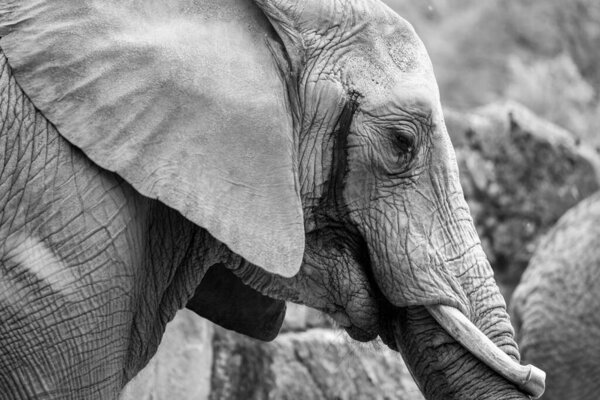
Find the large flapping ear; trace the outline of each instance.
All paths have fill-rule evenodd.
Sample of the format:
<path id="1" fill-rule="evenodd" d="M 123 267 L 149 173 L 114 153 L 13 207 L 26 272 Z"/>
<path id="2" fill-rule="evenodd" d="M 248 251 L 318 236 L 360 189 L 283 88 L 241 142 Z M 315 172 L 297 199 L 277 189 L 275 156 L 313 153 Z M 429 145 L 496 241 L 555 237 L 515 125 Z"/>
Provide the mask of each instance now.
<path id="1" fill-rule="evenodd" d="M 247 260 L 273 273 L 291 277 L 299 270 L 304 249 L 303 218 L 297 182 L 293 125 L 285 84 L 266 38 L 278 40 L 268 21 L 253 3 L 236 0 L 210 1 L 186 0 L 162 1 L 117 0 L 10 0 L 0 5 L 0 43 L 19 84 L 34 103 L 65 138 L 78 147 L 97 164 L 120 175 L 142 194 L 160 200 L 209 232 Z"/>
<path id="2" fill-rule="evenodd" d="M 273 340 L 279 332 L 285 316 L 286 306 L 284 301 L 272 299 L 243 284 L 241 280 L 222 264 L 216 264 L 208 270 L 186 307 L 201 316 L 223 327 L 254 338 L 265 341 Z"/>

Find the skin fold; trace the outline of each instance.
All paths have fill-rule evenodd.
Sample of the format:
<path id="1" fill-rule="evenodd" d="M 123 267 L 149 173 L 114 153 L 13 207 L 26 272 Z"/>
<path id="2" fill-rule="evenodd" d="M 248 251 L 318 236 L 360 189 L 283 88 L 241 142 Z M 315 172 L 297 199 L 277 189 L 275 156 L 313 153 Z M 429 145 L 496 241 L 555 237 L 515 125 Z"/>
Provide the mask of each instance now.
<path id="1" fill-rule="evenodd" d="M 380 2 L 372 0 L 310 1 L 240 1 L 258 21 L 283 90 L 293 137 L 283 143 L 294 148 L 288 164 L 295 168 L 293 185 L 301 210 L 304 244 L 299 272 L 289 273 L 288 256 L 265 257 L 263 265 L 247 261 L 248 257 L 261 261 L 251 239 L 240 241 L 237 219 L 230 226 L 220 221 L 206 230 L 189 220 L 195 215 L 179 203 L 189 204 L 170 193 L 140 195 L 139 180 L 129 179 L 99 166 L 94 145 L 105 137 L 77 146 L 64 138 L 28 98 L 38 96 L 24 80 L 29 69 L 18 67 L 15 77 L 4 55 L 0 59 L 0 153 L 2 157 L 0 184 L 0 390 L 14 398 L 112 398 L 146 364 L 155 351 L 167 322 L 185 305 L 221 325 L 261 339 L 272 339 L 281 324 L 284 300 L 305 304 L 330 314 L 355 340 L 368 341 L 380 336 L 391 348 L 401 351 L 427 399 L 527 399 L 525 395 L 491 371 L 450 338 L 424 310 L 423 305 L 445 304 L 459 309 L 498 346 L 518 362 L 519 355 L 502 298 L 474 228 L 460 185 L 454 152 L 445 128 L 436 82 L 427 53 L 412 27 Z M 280 244 L 278 235 L 253 226 L 243 227 Z M 235 182 L 226 188 L 233 193 L 250 185 Z M 244 319 L 227 317 L 242 304 Z M 285 204 L 271 213 L 272 220 L 282 216 Z M 230 302 L 222 292 L 237 287 Z M 271 177 L 272 168 L 265 167 L 264 176 Z M 234 238 L 222 243 L 214 237 Z M 72 126 L 62 121 L 65 132 Z"/>
<path id="2" fill-rule="evenodd" d="M 599 249 L 600 195 L 594 194 L 568 211 L 547 234 L 540 243 L 512 297 L 511 311 L 524 361 L 537 364 L 547 372 L 547 387 L 543 399 L 596 399 L 600 393 L 600 385 L 597 379 L 600 369 L 600 349 L 598 345 L 600 334 L 600 318 L 597 311 L 600 306 L 600 277 L 599 273 L 600 259 Z"/>

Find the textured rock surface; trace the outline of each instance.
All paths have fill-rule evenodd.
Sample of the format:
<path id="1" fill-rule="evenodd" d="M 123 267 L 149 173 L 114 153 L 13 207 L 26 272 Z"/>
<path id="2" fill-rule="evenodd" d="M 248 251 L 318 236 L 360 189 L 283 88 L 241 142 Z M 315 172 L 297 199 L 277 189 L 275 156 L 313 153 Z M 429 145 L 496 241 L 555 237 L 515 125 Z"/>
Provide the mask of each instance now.
<path id="1" fill-rule="evenodd" d="M 359 345 L 341 332 L 327 329 L 312 329 L 305 332 L 281 334 L 273 343 L 262 343 L 219 329 L 215 334 L 211 400 L 249 400 L 280 399 L 284 400 L 371 399 L 419 400 L 423 398 L 398 354 L 391 352 L 382 346 Z"/>
<path id="2" fill-rule="evenodd" d="M 530 258 L 539 237 L 551 227 L 565 211 L 598 189 L 600 158 L 591 147 L 578 143 L 570 133 L 537 117 L 517 103 L 504 102 L 490 105 L 470 113 L 445 112 L 448 129 L 455 147 L 461 175 L 461 182 L 481 239 L 496 273 L 496 277 L 508 298 Z"/>
<path id="3" fill-rule="evenodd" d="M 288 399 L 293 400 L 366 399 L 423 400 L 422 396 L 399 355 L 378 344 L 359 344 L 340 331 L 322 328 L 310 329 L 304 332 L 283 332 L 275 341 L 268 343 L 257 341 L 213 325 L 190 312 L 182 310 L 168 326 L 158 352 L 145 369 L 125 388 L 119 400 L 249 400 Z"/>

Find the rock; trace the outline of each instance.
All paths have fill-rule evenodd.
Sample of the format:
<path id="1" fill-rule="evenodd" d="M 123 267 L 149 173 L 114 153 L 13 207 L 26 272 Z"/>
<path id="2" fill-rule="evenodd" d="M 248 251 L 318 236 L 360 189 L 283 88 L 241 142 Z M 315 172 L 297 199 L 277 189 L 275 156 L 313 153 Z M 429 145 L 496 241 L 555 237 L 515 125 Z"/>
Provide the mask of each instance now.
<path id="1" fill-rule="evenodd" d="M 165 400 L 169 399 L 186 400 L 207 400 L 210 392 L 211 373 L 213 360 L 212 340 L 213 334 L 213 324 L 188 310 L 179 310 L 173 321 L 169 323 L 157 352 L 146 367 L 125 387 L 120 396 L 120 400 Z"/>
<path id="2" fill-rule="evenodd" d="M 331 328 L 335 325 L 330 318 L 323 313 L 311 308 L 305 306 L 292 303 L 288 303 L 285 319 L 280 332 L 287 332 L 292 331 L 296 332 L 318 327 L 325 328 Z"/>
<path id="3" fill-rule="evenodd" d="M 423 398 L 407 370 L 400 356 L 381 346 L 360 345 L 341 332 L 327 329 L 312 329 L 305 332 L 281 334 L 276 340 L 270 343 L 259 342 L 228 331 L 217 329 L 214 338 L 214 359 L 210 400 L 256 400 L 279 399 L 283 400 L 372 399 L 423 400 Z"/>
<path id="4" fill-rule="evenodd" d="M 461 113 L 450 110 L 445 111 L 447 127 L 456 150 L 461 177 L 461 183 L 478 231 L 500 285 L 509 296 L 530 259 L 538 238 L 550 228 L 565 211 L 598 189 L 600 180 L 600 157 L 591 147 L 580 143 L 568 132 L 537 117 L 521 105 L 510 102 L 501 102 L 477 109 L 471 113 Z"/>
<path id="5" fill-rule="evenodd" d="M 301 332 L 281 333 L 277 339 L 269 343 L 258 341 L 214 325 L 187 310 L 181 310 L 167 327 L 158 351 L 147 366 L 123 390 L 119 400 L 272 400 L 301 399 L 320 400 L 339 399 L 424 400 L 399 355 L 389 350 L 382 344 L 361 344 L 354 341 L 341 331 L 319 328 Z"/>
<path id="6" fill-rule="evenodd" d="M 594 87 L 597 92 L 600 88 L 600 73 L 598 67 L 600 63 L 600 56 L 597 50 L 600 45 L 600 3 L 595 0 L 572 0 L 568 2 L 560 0 L 552 0 L 540 2 L 533 2 L 526 0 L 511 1 L 514 10 L 513 15 L 522 14 L 519 36 L 520 40 L 534 48 L 553 46 L 555 54 L 560 51 L 566 52 L 572 57 L 581 73 Z M 532 19 L 540 22 L 536 24 L 531 24 Z M 543 27 L 541 32 L 539 27 Z"/>

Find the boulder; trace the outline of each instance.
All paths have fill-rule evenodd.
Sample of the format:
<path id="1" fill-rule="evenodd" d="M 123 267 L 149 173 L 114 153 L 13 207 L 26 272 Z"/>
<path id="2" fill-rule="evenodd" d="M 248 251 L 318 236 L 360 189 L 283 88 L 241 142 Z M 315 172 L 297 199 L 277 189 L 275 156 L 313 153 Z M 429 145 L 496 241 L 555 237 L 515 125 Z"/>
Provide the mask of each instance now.
<path id="1" fill-rule="evenodd" d="M 333 328 L 335 324 L 332 319 L 325 314 L 312 308 L 302 305 L 292 303 L 288 303 L 284 322 L 281 328 L 281 332 L 287 332 L 294 331 L 292 332 L 304 331 L 311 328 Z"/>
<path id="2" fill-rule="evenodd" d="M 293 332 L 281 333 L 277 339 L 268 343 L 255 340 L 214 325 L 189 311 L 181 310 L 167 327 L 158 351 L 147 366 L 123 390 L 120 400 L 276 400 L 365 399 L 424 400 L 399 355 L 389 350 L 382 344 L 361 344 L 354 341 L 341 331 L 322 328 L 309 329 L 304 332 Z"/>
<path id="3" fill-rule="evenodd" d="M 448 130 L 456 150 L 462 186 L 480 237 L 506 298 L 510 298 L 511 293 L 531 257 L 539 237 L 552 226 L 564 212 L 600 188 L 600 157 L 593 148 L 580 142 L 569 132 L 539 118 L 522 106 L 513 102 L 500 102 L 466 113 L 446 110 L 445 114 Z"/>
<path id="4" fill-rule="evenodd" d="M 302 332 L 283 333 L 272 343 L 259 342 L 228 331 L 217 329 L 214 338 L 214 359 L 210 400 L 321 400 L 334 399 L 345 400 L 358 399 L 423 400 L 422 395 L 407 370 L 399 354 L 389 350 L 382 345 L 359 344 L 340 331 L 317 328 Z"/>

